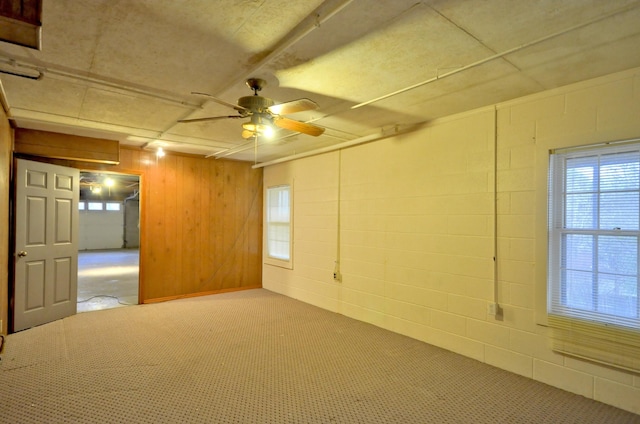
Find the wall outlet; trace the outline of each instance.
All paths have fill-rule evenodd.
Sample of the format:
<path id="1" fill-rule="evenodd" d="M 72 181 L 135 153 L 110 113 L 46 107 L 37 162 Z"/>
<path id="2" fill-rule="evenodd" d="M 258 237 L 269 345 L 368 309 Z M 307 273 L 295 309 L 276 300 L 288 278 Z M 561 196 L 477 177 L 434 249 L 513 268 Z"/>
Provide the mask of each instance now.
<path id="1" fill-rule="evenodd" d="M 334 281 L 339 282 L 343 281 L 342 280 L 342 277 L 340 272 L 339 269 L 339 262 L 337 261 L 335 261 L 333 276 Z"/>
<path id="2" fill-rule="evenodd" d="M 499 307 L 497 303 L 489 303 L 487 309 L 487 313 L 490 315 L 494 316 L 498 314 Z"/>

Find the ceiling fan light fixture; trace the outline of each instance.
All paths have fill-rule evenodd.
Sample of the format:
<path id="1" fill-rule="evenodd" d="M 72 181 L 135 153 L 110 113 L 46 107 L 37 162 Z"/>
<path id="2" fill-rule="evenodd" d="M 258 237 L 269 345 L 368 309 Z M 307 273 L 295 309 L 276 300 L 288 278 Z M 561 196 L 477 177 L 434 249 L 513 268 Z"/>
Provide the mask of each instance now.
<path id="1" fill-rule="evenodd" d="M 325 129 L 312 123 L 299 121 L 281 116 L 300 112 L 318 109 L 318 104 L 308 98 L 302 98 L 281 103 L 277 103 L 272 99 L 257 94 L 266 85 L 266 81 L 258 78 L 249 78 L 246 82 L 247 86 L 253 91 L 254 95 L 240 97 L 235 105 L 205 93 L 193 92 L 193 93 L 207 96 L 216 102 L 236 110 L 240 114 L 228 116 L 218 116 L 190 119 L 184 119 L 177 121 L 182 123 L 199 122 L 230 118 L 251 118 L 248 122 L 242 124 L 243 130 L 241 135 L 245 139 L 260 136 L 266 138 L 273 138 L 279 129 L 300 133 L 317 137 L 324 133 Z"/>
<path id="2" fill-rule="evenodd" d="M 270 138 L 274 136 L 275 132 L 272 126 L 268 125 L 262 131 L 262 135 L 263 135 L 268 138 Z"/>
<path id="3" fill-rule="evenodd" d="M 242 124 L 243 129 L 250 132 L 267 137 L 273 136 L 274 132 L 271 120 L 266 115 L 258 114 L 253 114 L 250 121 Z"/>

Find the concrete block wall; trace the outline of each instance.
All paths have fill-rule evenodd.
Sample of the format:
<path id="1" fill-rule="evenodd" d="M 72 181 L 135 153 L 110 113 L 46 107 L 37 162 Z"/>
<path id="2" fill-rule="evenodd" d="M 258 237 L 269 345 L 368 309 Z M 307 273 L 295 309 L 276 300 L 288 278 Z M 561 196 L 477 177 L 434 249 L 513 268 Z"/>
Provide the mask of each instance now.
<path id="1" fill-rule="evenodd" d="M 338 240 L 338 206 L 339 152 L 306 158 L 304 161 L 290 162 L 284 166 L 274 167 L 264 171 L 271 177 L 263 183 L 264 188 L 284 184 L 293 184 L 293 218 L 294 231 L 293 270 L 271 265 L 263 264 L 263 283 L 267 280 L 271 290 L 335 312 L 339 305 L 341 287 L 333 281 L 333 272 L 336 259 Z"/>
<path id="2" fill-rule="evenodd" d="M 545 323 L 546 227 L 546 174 L 549 149 L 640 137 L 640 68 L 435 121 L 419 131 L 329 153 L 265 167 L 265 187 L 293 180 L 294 235 L 293 270 L 263 265 L 263 287 L 342 314 L 436 345 L 509 371 L 640 414 L 640 376 L 553 353 L 548 347 Z M 500 320 L 486 312 L 495 295 L 504 312 Z M 333 281 L 334 261 L 339 260 L 342 282 Z"/>
<path id="3" fill-rule="evenodd" d="M 122 249 L 124 242 L 124 215 L 122 207 L 120 211 L 89 211 L 85 210 L 79 212 L 79 250 Z"/>

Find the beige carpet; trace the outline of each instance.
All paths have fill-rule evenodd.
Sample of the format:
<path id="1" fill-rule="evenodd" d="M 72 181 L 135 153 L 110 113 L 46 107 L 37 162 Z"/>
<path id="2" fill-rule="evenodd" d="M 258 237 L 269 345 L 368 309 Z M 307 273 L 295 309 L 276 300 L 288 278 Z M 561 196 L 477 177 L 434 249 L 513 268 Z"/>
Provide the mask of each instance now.
<path id="1" fill-rule="evenodd" d="M 161 303 L 85 313 L 8 336 L 0 366 L 0 423 L 431 423 L 640 423 L 640 416 L 541 384 L 446 351 L 261 289 Z"/>

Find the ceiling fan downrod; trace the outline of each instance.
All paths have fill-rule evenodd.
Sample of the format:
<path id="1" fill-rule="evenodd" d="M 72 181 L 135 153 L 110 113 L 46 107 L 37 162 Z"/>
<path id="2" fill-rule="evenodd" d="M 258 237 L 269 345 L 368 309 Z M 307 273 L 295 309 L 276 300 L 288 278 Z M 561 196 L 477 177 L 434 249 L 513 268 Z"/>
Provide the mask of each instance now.
<path id="1" fill-rule="evenodd" d="M 267 82 L 263 79 L 257 78 L 249 78 L 246 82 L 247 86 L 252 90 L 254 91 L 254 95 L 256 96 L 258 95 L 258 91 L 261 91 L 263 87 L 267 86 Z"/>

